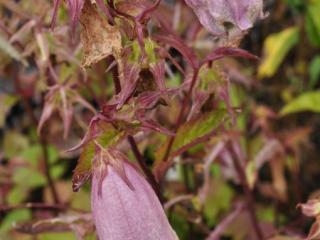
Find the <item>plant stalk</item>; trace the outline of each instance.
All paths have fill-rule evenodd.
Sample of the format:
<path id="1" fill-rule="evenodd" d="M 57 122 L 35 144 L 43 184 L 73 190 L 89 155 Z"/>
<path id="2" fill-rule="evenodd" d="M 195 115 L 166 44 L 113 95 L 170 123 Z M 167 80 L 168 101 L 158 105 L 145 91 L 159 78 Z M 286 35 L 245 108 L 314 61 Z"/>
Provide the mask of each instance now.
<path id="1" fill-rule="evenodd" d="M 262 231 L 259 225 L 258 220 L 256 216 L 256 212 L 254 204 L 254 198 L 248 182 L 247 179 L 246 174 L 233 148 L 230 143 L 230 148 L 232 155 L 232 160 L 239 177 L 245 194 L 248 212 L 249 212 L 249 216 L 254 230 L 257 238 L 259 240 L 264 240 L 263 232 Z"/>
<path id="2" fill-rule="evenodd" d="M 138 148 L 137 144 L 133 136 L 129 135 L 127 139 L 130 145 L 132 151 L 140 167 L 144 173 L 148 180 L 158 197 L 161 203 L 163 203 L 164 199 L 161 190 L 160 186 L 156 180 L 152 172 L 147 165 L 143 156 L 140 152 Z M 114 85 L 115 91 L 116 94 L 120 93 L 121 89 L 121 85 L 120 80 L 118 74 L 118 67 L 116 64 L 111 70 L 112 72 Z"/>

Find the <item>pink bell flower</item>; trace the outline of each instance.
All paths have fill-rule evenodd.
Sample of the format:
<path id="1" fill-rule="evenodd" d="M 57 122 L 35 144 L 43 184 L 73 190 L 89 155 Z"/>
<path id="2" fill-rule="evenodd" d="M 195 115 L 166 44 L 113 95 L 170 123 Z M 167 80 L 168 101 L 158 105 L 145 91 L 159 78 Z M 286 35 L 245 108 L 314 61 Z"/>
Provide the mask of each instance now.
<path id="1" fill-rule="evenodd" d="M 93 217 L 98 235 L 100 240 L 177 240 L 178 238 L 169 223 L 161 204 L 158 199 L 155 193 L 149 184 L 137 171 L 131 164 L 124 160 L 125 156 L 121 153 L 117 151 L 108 149 L 101 152 L 103 161 L 102 166 L 100 160 L 100 166 L 94 170 L 92 182 L 91 204 Z"/>
<path id="2" fill-rule="evenodd" d="M 231 30 L 237 30 L 243 31 L 251 28 L 256 20 L 263 17 L 263 0 L 186 0 L 186 2 L 190 8 L 192 8 L 199 20 L 202 25 L 210 32 L 215 35 L 221 35 Z"/>

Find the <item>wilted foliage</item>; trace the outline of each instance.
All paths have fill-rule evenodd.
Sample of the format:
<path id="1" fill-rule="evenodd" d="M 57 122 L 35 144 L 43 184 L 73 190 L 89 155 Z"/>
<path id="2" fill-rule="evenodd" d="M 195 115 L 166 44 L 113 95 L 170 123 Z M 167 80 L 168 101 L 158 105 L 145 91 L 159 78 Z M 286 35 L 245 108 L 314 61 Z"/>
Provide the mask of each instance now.
<path id="1" fill-rule="evenodd" d="M 319 163 L 319 112 L 320 94 L 318 90 L 320 74 L 320 2 L 316 0 L 289 0 L 283 1 L 263 0 L 184 0 L 36 0 L 32 1 L 12 0 L 0 0 L 0 144 L 0 240 L 95 239 L 105 240 L 248 239 L 320 239 Z"/>

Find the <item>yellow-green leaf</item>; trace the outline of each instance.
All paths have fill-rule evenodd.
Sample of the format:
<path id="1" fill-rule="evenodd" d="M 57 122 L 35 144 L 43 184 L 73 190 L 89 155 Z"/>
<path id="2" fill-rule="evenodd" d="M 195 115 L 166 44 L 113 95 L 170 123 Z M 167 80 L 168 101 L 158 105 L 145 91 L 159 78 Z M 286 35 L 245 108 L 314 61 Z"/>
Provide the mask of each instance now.
<path id="1" fill-rule="evenodd" d="M 13 46 L 12 45 L 1 33 L 0 36 L 0 50 L 11 57 L 12 58 L 16 60 L 21 62 L 26 65 L 27 63 L 23 57 L 17 49 Z"/>
<path id="2" fill-rule="evenodd" d="M 306 14 L 305 23 L 306 32 L 307 32 L 310 42 L 314 45 L 319 47 L 320 45 L 320 20 L 319 16 L 320 6 L 320 1 L 316 0 L 309 0 L 308 3 Z"/>
<path id="3" fill-rule="evenodd" d="M 310 91 L 312 92 L 307 92 L 299 96 L 291 101 L 286 105 L 283 107 L 280 113 L 281 115 L 285 115 L 298 112 L 305 111 L 320 112 L 320 91 Z"/>
<path id="4" fill-rule="evenodd" d="M 185 148 L 189 147 L 195 143 L 197 143 L 201 138 L 206 136 L 209 134 L 227 119 L 228 114 L 225 109 L 220 109 L 205 114 L 196 120 L 190 121 L 182 125 L 178 130 L 172 147 L 171 156 L 175 155 Z M 169 143 L 169 138 L 158 150 L 156 153 L 156 158 L 158 162 L 162 160 L 164 156 L 166 150 Z"/>
<path id="5" fill-rule="evenodd" d="M 268 37 L 265 41 L 264 46 L 264 57 L 260 66 L 259 65 L 258 74 L 259 78 L 270 77 L 274 75 L 278 69 L 288 52 L 298 43 L 299 39 L 299 31 L 297 27 L 292 27 L 284 30 L 279 33 L 273 34 Z"/>

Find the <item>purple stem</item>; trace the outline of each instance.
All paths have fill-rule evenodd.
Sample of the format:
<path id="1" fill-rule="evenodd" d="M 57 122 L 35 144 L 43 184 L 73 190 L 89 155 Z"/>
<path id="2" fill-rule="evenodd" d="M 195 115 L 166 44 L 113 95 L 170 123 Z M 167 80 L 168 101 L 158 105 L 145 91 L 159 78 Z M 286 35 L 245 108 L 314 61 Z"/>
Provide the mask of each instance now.
<path id="1" fill-rule="evenodd" d="M 233 148 L 231 144 L 230 145 L 230 151 L 232 155 L 232 157 L 233 163 L 238 174 L 245 194 L 247 203 L 247 207 L 249 214 L 250 219 L 257 238 L 259 240 L 263 240 L 264 238 L 263 233 L 260 227 L 256 216 L 256 212 L 254 204 L 254 198 L 247 180 L 246 174 L 236 153 Z"/>
<path id="2" fill-rule="evenodd" d="M 138 162 L 140 167 L 145 174 L 148 180 L 158 197 L 161 203 L 163 203 L 164 199 L 162 195 L 160 186 L 157 182 L 152 172 L 147 165 L 142 154 L 141 154 L 139 150 L 136 142 L 133 136 L 129 135 L 127 138 L 133 153 L 135 157 Z M 113 75 L 113 79 L 115 91 L 116 94 L 119 94 L 121 90 L 121 85 L 119 77 L 118 68 L 116 64 L 111 70 Z"/>

